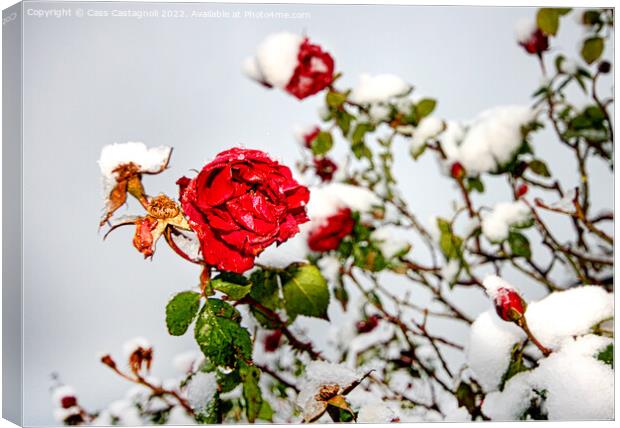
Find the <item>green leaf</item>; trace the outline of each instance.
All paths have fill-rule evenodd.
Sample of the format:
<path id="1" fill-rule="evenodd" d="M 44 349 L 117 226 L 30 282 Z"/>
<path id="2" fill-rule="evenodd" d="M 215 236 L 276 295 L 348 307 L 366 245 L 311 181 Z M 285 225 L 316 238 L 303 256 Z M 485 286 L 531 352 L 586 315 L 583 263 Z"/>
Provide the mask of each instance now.
<path id="1" fill-rule="evenodd" d="M 453 233 L 451 224 L 446 220 L 442 218 L 437 218 L 437 224 L 440 231 L 440 248 L 447 260 L 460 259 L 462 254 L 462 246 L 463 242 L 461 238 L 457 236 Z"/>
<path id="2" fill-rule="evenodd" d="M 603 52 L 604 48 L 604 40 L 600 37 L 593 37 L 585 40 L 581 50 L 581 55 L 584 60 L 587 64 L 591 64 L 599 59 Z"/>
<path id="3" fill-rule="evenodd" d="M 339 108 L 346 101 L 347 95 L 344 93 L 337 92 L 333 91 L 329 91 L 326 96 L 326 102 L 329 107 L 334 108 Z"/>
<path id="4" fill-rule="evenodd" d="M 347 112 L 343 110 L 337 110 L 335 114 L 336 122 L 339 128 L 341 129 L 343 136 L 347 136 L 350 130 L 351 123 L 355 117 Z"/>
<path id="5" fill-rule="evenodd" d="M 248 331 L 239 324 L 241 316 L 235 308 L 222 300 L 210 298 L 199 313 L 195 327 L 195 338 L 204 355 L 217 366 L 234 367 L 239 360 L 250 360 L 252 353 L 252 344 Z"/>
<path id="6" fill-rule="evenodd" d="M 213 279 L 211 283 L 212 288 L 220 291 L 228 295 L 232 300 L 239 300 L 246 296 L 250 292 L 252 285 L 250 281 L 246 278 L 244 276 L 229 272 L 223 272 Z"/>
<path id="7" fill-rule="evenodd" d="M 284 295 L 284 304 L 289 318 L 294 319 L 299 315 L 303 315 L 327 319 L 327 309 L 329 302 L 329 292 L 327 283 L 320 271 L 316 266 L 310 264 L 290 266 L 285 273 L 281 274 L 283 297 Z"/>
<path id="8" fill-rule="evenodd" d="M 364 141 L 364 137 L 366 133 L 371 131 L 375 128 L 372 124 L 366 123 L 358 123 L 354 129 L 351 139 L 352 144 L 355 145 L 362 143 Z"/>
<path id="9" fill-rule="evenodd" d="M 530 169 L 533 173 L 543 177 L 550 177 L 551 175 L 546 164 L 542 161 L 537 159 L 533 159 L 535 160 L 530 161 L 528 165 Z"/>
<path id="10" fill-rule="evenodd" d="M 416 106 L 416 112 L 419 119 L 421 119 L 431 114 L 435 109 L 437 103 L 435 99 L 425 98 L 418 102 Z"/>
<path id="11" fill-rule="evenodd" d="M 559 19 L 560 15 L 557 9 L 553 8 L 542 8 L 538 11 L 537 18 L 537 24 L 539 29 L 543 32 L 548 35 L 556 35 L 559 25 Z"/>
<path id="12" fill-rule="evenodd" d="M 333 139 L 331 133 L 322 130 L 312 142 L 312 151 L 314 155 L 323 155 L 327 153 L 332 148 L 333 144 Z"/>
<path id="13" fill-rule="evenodd" d="M 603 350 L 598 353 L 596 357 L 598 360 L 612 367 L 613 370 L 614 366 L 614 348 L 613 343 L 611 343 Z"/>
<path id="14" fill-rule="evenodd" d="M 508 238 L 508 242 L 511 249 L 512 254 L 516 256 L 520 256 L 528 258 L 532 257 L 531 256 L 531 251 L 529 241 L 526 236 L 518 232 L 510 231 Z"/>
<path id="15" fill-rule="evenodd" d="M 258 270 L 252 273 L 250 279 L 253 285 L 250 293 L 250 297 L 255 300 L 263 306 L 273 311 L 284 307 L 283 301 L 280 297 L 279 292 L 278 278 L 275 272 L 268 270 Z M 267 329 L 273 329 L 280 328 L 281 325 L 268 318 L 256 306 L 250 306 L 250 310 L 260 324 Z"/>
<path id="16" fill-rule="evenodd" d="M 259 419 L 265 421 L 270 421 L 270 423 L 273 419 L 274 412 L 272 408 L 269 403 L 265 399 L 262 403 L 259 414 L 257 419 Z"/>
<path id="17" fill-rule="evenodd" d="M 261 372 L 257 367 L 244 365 L 240 368 L 240 373 L 243 384 L 243 395 L 245 402 L 245 406 L 246 414 L 250 423 L 253 423 L 259 416 L 263 402 L 262 394 L 259 385 L 259 381 Z"/>
<path id="18" fill-rule="evenodd" d="M 500 384 L 500 392 L 504 389 L 505 384 L 514 376 L 519 373 L 528 370 L 523 361 L 523 348 L 520 343 L 514 344 L 511 354 L 511 359 L 508 367 L 502 376 Z"/>
<path id="19" fill-rule="evenodd" d="M 477 192 L 482 193 L 484 192 L 484 185 L 482 181 L 479 177 L 470 177 L 466 179 L 466 188 L 469 192 L 470 191 L 476 190 Z"/>
<path id="20" fill-rule="evenodd" d="M 216 393 L 214 397 L 207 404 L 204 408 L 199 410 L 195 413 L 195 417 L 198 423 L 207 425 L 212 424 L 221 424 L 221 402 L 219 397 L 219 393 Z"/>
<path id="21" fill-rule="evenodd" d="M 200 294 L 192 291 L 185 291 L 177 294 L 169 301 L 166 307 L 166 322 L 168 330 L 171 335 L 178 336 L 183 335 L 195 318 L 200 306 Z"/>

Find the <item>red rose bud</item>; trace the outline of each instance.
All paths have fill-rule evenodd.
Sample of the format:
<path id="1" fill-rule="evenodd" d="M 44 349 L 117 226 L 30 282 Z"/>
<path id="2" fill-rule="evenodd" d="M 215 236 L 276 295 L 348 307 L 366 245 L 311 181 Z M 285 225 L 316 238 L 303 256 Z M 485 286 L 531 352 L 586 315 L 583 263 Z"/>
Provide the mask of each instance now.
<path id="1" fill-rule="evenodd" d="M 372 315 L 366 320 L 360 321 L 356 323 L 356 328 L 359 334 L 360 333 L 367 333 L 373 331 L 378 325 L 379 317 L 376 315 Z"/>
<path id="2" fill-rule="evenodd" d="M 314 166 L 317 174 L 323 182 L 328 182 L 332 180 L 334 174 L 338 168 L 336 164 L 332 160 L 328 158 L 314 158 Z"/>
<path id="3" fill-rule="evenodd" d="M 311 131 L 303 135 L 302 137 L 306 148 L 311 149 L 312 147 L 312 143 L 321 131 L 319 127 L 314 127 Z"/>
<path id="4" fill-rule="evenodd" d="M 77 398 L 74 396 L 66 396 L 61 398 L 60 403 L 62 408 L 67 409 L 77 405 Z"/>
<path id="5" fill-rule="evenodd" d="M 337 249 L 343 239 L 351 233 L 355 225 L 351 210 L 347 208 L 343 208 L 333 215 L 325 219 L 324 223 L 310 232 L 308 239 L 308 246 L 312 251 L 321 252 L 325 252 Z"/>
<path id="6" fill-rule="evenodd" d="M 105 365 L 113 369 L 116 368 L 116 364 L 112 357 L 108 354 L 101 356 L 101 362 Z"/>
<path id="7" fill-rule="evenodd" d="M 234 148 L 218 154 L 214 160 L 203 167 L 197 176 L 188 183 L 181 198 L 182 207 L 191 227 L 197 234 L 205 263 L 221 270 L 243 273 L 254 266 L 255 257 L 272 244 L 281 244 L 299 232 L 299 225 L 308 221 L 305 206 L 309 199 L 309 190 L 295 181 L 289 168 L 273 160 L 262 151 L 239 148 Z"/>
<path id="8" fill-rule="evenodd" d="M 505 321 L 511 322 L 515 322 L 521 319 L 526 309 L 526 303 L 514 289 L 504 288 L 499 288 L 496 293 L 494 300 L 496 311 L 499 317 Z"/>
<path id="9" fill-rule="evenodd" d="M 276 330 L 272 333 L 265 337 L 264 342 L 264 348 L 266 352 L 273 352 L 277 350 L 280 344 L 281 339 L 282 335 L 282 331 L 278 329 L 279 330 Z"/>
<path id="10" fill-rule="evenodd" d="M 541 55 L 540 54 L 545 51 L 549 48 L 548 38 L 541 30 L 537 28 L 530 36 L 527 40 L 519 43 L 528 53 Z"/>
<path id="11" fill-rule="evenodd" d="M 519 185 L 516 191 L 516 197 L 519 198 L 523 197 L 528 191 L 528 187 L 527 184 L 523 183 L 520 185 Z"/>
<path id="12" fill-rule="evenodd" d="M 452 164 L 450 171 L 452 177 L 458 180 L 463 178 L 465 174 L 465 170 L 461 163 L 460 162 L 456 162 Z"/>
<path id="13" fill-rule="evenodd" d="M 319 92 L 331 84 L 333 79 L 334 69 L 334 62 L 332 57 L 327 53 L 322 50 L 320 46 L 311 44 L 306 37 L 299 48 L 298 57 L 298 63 L 293 75 L 285 88 L 285 90 L 299 99 L 303 99 Z"/>

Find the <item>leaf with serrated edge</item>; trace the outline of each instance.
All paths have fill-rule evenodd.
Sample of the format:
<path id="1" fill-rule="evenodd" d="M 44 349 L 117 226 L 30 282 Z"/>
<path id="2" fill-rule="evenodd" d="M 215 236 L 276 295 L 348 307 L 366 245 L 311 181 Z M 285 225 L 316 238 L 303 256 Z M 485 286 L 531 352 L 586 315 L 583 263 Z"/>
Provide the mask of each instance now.
<path id="1" fill-rule="evenodd" d="M 316 266 L 308 264 L 290 267 L 286 272 L 282 274 L 282 286 L 285 308 L 290 318 L 293 319 L 298 315 L 303 315 L 321 318 L 328 320 L 327 309 L 329 302 L 329 292 L 327 284 L 320 271 Z"/>

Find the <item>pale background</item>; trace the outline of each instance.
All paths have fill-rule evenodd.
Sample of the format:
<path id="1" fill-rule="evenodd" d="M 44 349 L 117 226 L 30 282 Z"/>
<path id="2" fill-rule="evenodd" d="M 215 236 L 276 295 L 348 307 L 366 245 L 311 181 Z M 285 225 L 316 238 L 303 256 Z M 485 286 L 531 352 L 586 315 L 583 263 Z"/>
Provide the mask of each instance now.
<path id="1" fill-rule="evenodd" d="M 146 180 L 147 190 L 176 194 L 175 180 L 225 148 L 238 143 L 265 150 L 292 163 L 300 154 L 290 132 L 295 124 L 315 121 L 319 96 L 300 103 L 287 94 L 267 90 L 244 78 L 238 65 L 267 33 L 284 30 L 305 32 L 335 55 L 337 69 L 345 73 L 342 83 L 353 84 L 360 72 L 393 72 L 412 82 L 420 93 L 438 98 L 437 115 L 448 118 L 470 118 L 483 109 L 499 104 L 526 103 L 540 81 L 536 62 L 514 43 L 513 25 L 518 18 L 535 14 L 530 8 L 275 5 L 271 6 L 175 4 L 172 8 L 190 10 L 266 10 L 310 12 L 312 19 L 290 20 L 119 18 L 26 18 L 24 36 L 24 273 L 24 379 L 25 425 L 53 424 L 48 388 L 50 372 L 60 372 L 62 380 L 75 386 L 85 407 L 95 408 L 121 396 L 127 386 L 97 362 L 97 352 L 105 350 L 119 354 L 122 341 L 137 335 L 147 336 L 156 345 L 157 361 L 154 372 L 161 377 L 172 374 L 169 361 L 175 353 L 193 347 L 191 335 L 181 339 L 168 336 L 163 321 L 163 307 L 172 293 L 195 285 L 197 272 L 162 245 L 153 262 L 145 262 L 131 246 L 131 231 L 117 232 L 104 244 L 96 230 L 101 208 L 100 180 L 96 163 L 102 145 L 139 139 L 150 145 L 171 144 L 175 149 L 170 171 Z M 421 219 L 448 212 L 454 192 L 448 180 L 441 179 L 432 158 L 413 164 L 402 146 L 396 167 L 403 180 L 402 189 Z M 536 138 L 535 150 L 557 159 L 553 172 L 570 178 L 573 165 L 547 132 Z M 580 31 L 569 17 L 563 21 L 562 37 L 553 44 L 575 54 Z M 598 175 L 598 206 L 611 206 L 612 183 L 607 175 Z M 32 8 L 113 9 L 120 5 L 29 3 Z M 472 316 L 485 308 L 487 302 L 469 293 L 458 294 Z M 463 339 L 464 330 L 438 325 L 447 334 Z M 507 194 L 490 189 L 489 202 L 505 200 Z M 542 290 L 524 285 L 527 298 L 538 298 Z M 326 328 L 322 321 L 309 323 L 311 332 Z M 140 3 L 134 9 L 167 8 Z"/>

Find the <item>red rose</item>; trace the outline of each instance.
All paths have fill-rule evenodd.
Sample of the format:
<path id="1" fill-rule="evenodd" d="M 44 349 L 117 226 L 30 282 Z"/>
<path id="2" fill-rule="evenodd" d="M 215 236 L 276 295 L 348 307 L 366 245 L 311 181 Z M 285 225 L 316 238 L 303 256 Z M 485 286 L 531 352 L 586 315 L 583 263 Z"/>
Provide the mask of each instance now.
<path id="1" fill-rule="evenodd" d="M 332 160 L 328 158 L 314 158 L 314 165 L 316 172 L 316 174 L 320 177 L 323 182 L 327 182 L 332 180 L 334 174 L 338 168 L 336 164 Z"/>
<path id="2" fill-rule="evenodd" d="M 505 321 L 514 322 L 518 321 L 523 315 L 525 311 L 526 305 L 521 297 L 514 289 L 504 288 L 499 288 L 495 296 L 494 301 L 496 311 L 499 317 Z"/>
<path id="3" fill-rule="evenodd" d="M 536 29 L 530 36 L 527 40 L 520 43 L 520 44 L 528 53 L 533 54 L 540 54 L 545 51 L 549 48 L 548 38 L 540 29 Z"/>
<path id="4" fill-rule="evenodd" d="M 289 168 L 278 163 L 262 151 L 236 148 L 221 153 L 211 162 L 204 166 L 198 175 L 190 181 L 180 180 L 182 190 L 181 203 L 191 227 L 197 234 L 205 263 L 223 270 L 242 273 L 253 267 L 255 258 L 266 248 L 274 243 L 280 244 L 299 232 L 298 225 L 307 221 L 305 206 L 309 199 L 309 190 L 293 179 Z"/>
<path id="5" fill-rule="evenodd" d="M 450 172 L 452 177 L 458 180 L 459 179 L 463 178 L 465 174 L 465 171 L 463 165 L 459 162 L 457 161 L 451 165 Z"/>
<path id="6" fill-rule="evenodd" d="M 282 331 L 278 329 L 264 338 L 264 348 L 266 352 L 275 352 L 278 348 L 280 344 L 282 335 Z"/>
<path id="7" fill-rule="evenodd" d="M 308 245 L 311 250 L 319 252 L 324 252 L 337 249 L 342 239 L 352 232 L 354 225 L 354 220 L 350 209 L 346 208 L 340 210 L 335 214 L 327 218 L 323 224 L 310 232 L 308 239 Z"/>
<path id="8" fill-rule="evenodd" d="M 285 90 L 299 99 L 303 99 L 316 93 L 322 90 L 331 84 L 333 80 L 334 68 L 334 60 L 328 53 L 323 51 L 320 46 L 311 44 L 306 37 L 300 46 L 298 54 L 298 63 L 293 75 L 285 88 Z"/>

